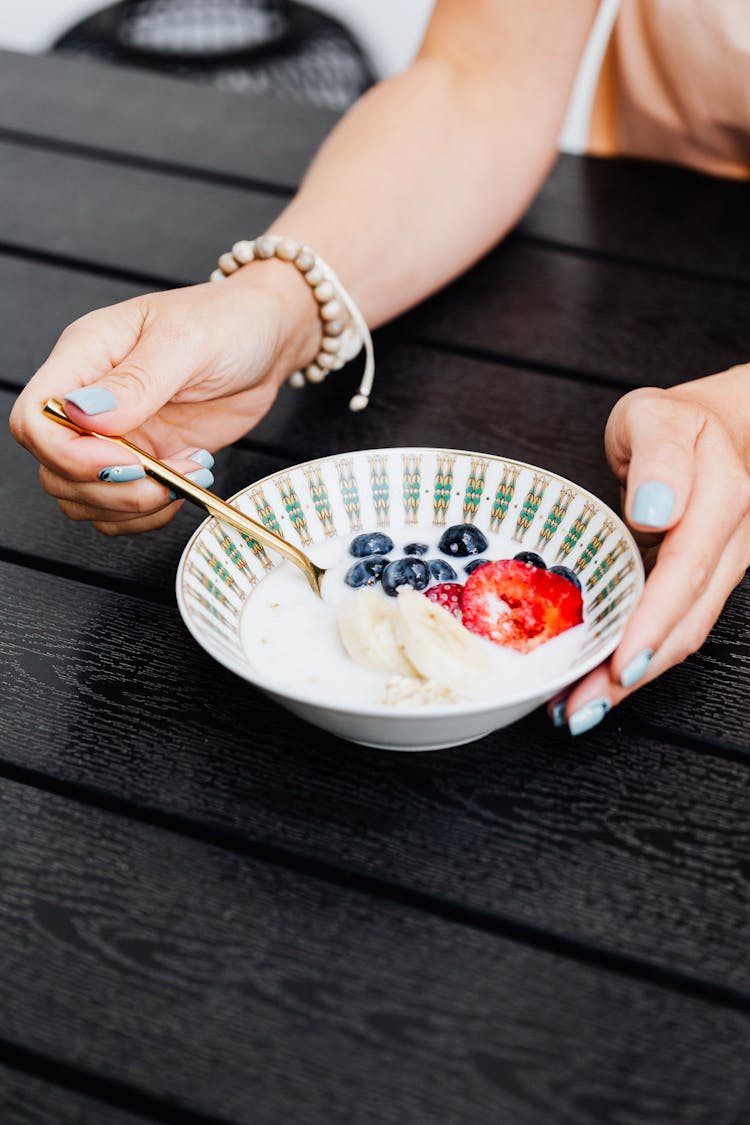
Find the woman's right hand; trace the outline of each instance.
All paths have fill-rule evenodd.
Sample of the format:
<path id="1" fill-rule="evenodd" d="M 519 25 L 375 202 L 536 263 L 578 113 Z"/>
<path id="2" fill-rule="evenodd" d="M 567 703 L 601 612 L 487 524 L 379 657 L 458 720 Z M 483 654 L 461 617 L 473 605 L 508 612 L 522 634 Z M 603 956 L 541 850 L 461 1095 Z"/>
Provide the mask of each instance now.
<path id="1" fill-rule="evenodd" d="M 99 531 L 112 535 L 150 530 L 168 523 L 180 505 L 169 500 L 168 490 L 143 474 L 137 459 L 119 446 L 57 426 L 42 414 L 42 406 L 50 396 L 64 399 L 66 411 L 74 423 L 102 434 L 123 435 L 184 473 L 199 472 L 198 482 L 210 486 L 211 452 L 231 443 L 249 431 L 269 410 L 286 375 L 315 355 L 320 330 L 315 305 L 304 282 L 284 263 L 262 262 L 222 283 L 209 283 L 140 296 L 117 305 L 96 310 L 71 324 L 15 402 L 9 423 L 14 438 L 40 461 L 40 483 L 71 519 L 90 521 Z"/>

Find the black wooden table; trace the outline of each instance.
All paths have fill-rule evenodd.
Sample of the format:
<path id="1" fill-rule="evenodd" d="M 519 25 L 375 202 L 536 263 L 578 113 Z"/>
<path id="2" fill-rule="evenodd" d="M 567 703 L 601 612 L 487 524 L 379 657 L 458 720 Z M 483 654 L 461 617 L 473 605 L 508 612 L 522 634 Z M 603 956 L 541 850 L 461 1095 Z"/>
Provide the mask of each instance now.
<path id="1" fill-rule="evenodd" d="M 414 756 L 362 750 L 320 735 L 216 664 L 190 638 L 175 607 L 174 576 L 181 550 L 201 515 L 186 507 L 166 531 L 113 541 L 65 520 L 38 487 L 34 460 L 13 442 L 6 429 L 0 441 L 2 650 L 0 782 L 0 1122 L 38 1125 L 139 1123 L 597 1125 L 739 1125 L 750 1120 L 750 792 L 748 580 L 738 587 L 702 651 L 619 707 L 600 728 L 577 739 L 552 729 L 542 713 L 466 747 Z M 618 504 L 601 445 L 607 412 L 627 388 L 697 377 L 750 358 L 750 212 L 748 187 L 658 166 L 562 157 L 518 230 L 469 274 L 376 336 L 377 384 L 372 407 L 356 417 L 346 409 L 360 374 L 356 363 L 318 389 L 286 390 L 262 425 L 217 458 L 217 490 L 225 495 L 282 466 L 347 449 L 413 443 L 481 449 L 546 465 Z M 4 412 L 71 318 L 137 293 L 206 279 L 219 251 L 271 221 L 335 119 L 326 113 L 82 62 L 4 54 L 0 56 L 0 392 Z"/>

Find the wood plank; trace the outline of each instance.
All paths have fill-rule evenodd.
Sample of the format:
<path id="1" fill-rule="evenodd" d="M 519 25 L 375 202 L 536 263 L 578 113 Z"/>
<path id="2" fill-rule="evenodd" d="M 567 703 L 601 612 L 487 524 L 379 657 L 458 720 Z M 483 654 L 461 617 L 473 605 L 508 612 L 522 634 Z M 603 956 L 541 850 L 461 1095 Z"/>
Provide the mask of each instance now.
<path id="1" fill-rule="evenodd" d="M 748 359 L 750 344 L 746 291 L 730 285 L 660 274 L 624 262 L 614 265 L 537 247 L 512 237 L 456 282 L 400 319 L 400 331 L 428 343 L 479 348 L 497 355 L 619 381 L 623 387 L 645 385 L 666 386 L 719 371 Z"/>
<path id="2" fill-rule="evenodd" d="M 750 224 L 747 183 L 710 176 L 674 165 L 629 159 L 606 159 L 562 154 L 518 229 L 524 235 L 590 251 L 748 283 L 750 279 Z"/>
<path id="3" fill-rule="evenodd" d="M 138 1115 L 83 1093 L 55 1085 L 36 1075 L 12 1069 L 0 1063 L 0 1109 L 4 1125 L 104 1125 L 146 1125 L 154 1119 Z"/>
<path id="4" fill-rule="evenodd" d="M 119 156 L 124 162 L 143 160 L 212 176 L 221 171 L 228 179 L 243 177 L 294 191 L 311 157 L 340 115 L 331 111 L 270 96 L 228 93 L 190 81 L 94 61 L 50 56 L 38 57 L 0 50 L 0 129 Z"/>
<path id="5" fill-rule="evenodd" d="M 505 921 L 644 961 L 691 977 L 750 992 L 750 968 L 745 952 L 749 911 L 750 773 L 749 765 L 619 730 L 617 714 L 583 739 L 553 730 L 542 712 L 466 747 L 438 753 L 407 755 L 363 750 L 315 731 L 210 659 L 191 638 L 175 610 L 68 581 L 0 563 L 5 625 L 0 642 L 4 699 L 0 729 L 4 773 L 84 788 L 92 800 L 110 802 L 129 816 L 155 816 L 229 842 L 306 860 L 380 880 Z M 715 696 L 729 694 L 716 681 Z"/>
<path id="6" fill-rule="evenodd" d="M 338 119 L 336 114 L 303 105 L 291 106 L 276 98 L 230 94 L 175 79 L 58 56 L 44 58 L 0 52 L 0 128 L 44 140 L 81 146 L 127 160 L 171 163 L 195 175 L 241 177 L 294 190 L 314 152 Z M 575 247 L 738 280 L 750 281 L 750 232 L 745 185 L 665 164 L 627 160 L 608 160 L 562 154 L 519 227 L 521 233 Z"/>
<path id="7" fill-rule="evenodd" d="M 152 288 L 207 280 L 219 255 L 241 237 L 252 237 L 264 229 L 280 210 L 279 198 L 266 192 L 197 181 L 140 168 L 123 168 L 103 161 L 41 151 L 0 141 L 0 194 L 5 202 L 0 216 L 0 244 L 52 253 L 126 273 L 153 278 Z"/>
<path id="8" fill-rule="evenodd" d="M 40 263 L 33 259 L 0 253 L 0 337 L 2 344 L 0 355 L 0 381 L 22 388 L 34 372 L 46 359 L 64 328 L 74 320 L 97 308 L 117 303 L 151 290 L 152 286 L 140 285 L 86 271 Z"/>
<path id="9" fill-rule="evenodd" d="M 285 1121 L 365 1123 L 437 1120 L 448 1123 L 513 1121 L 517 1125 L 547 1120 L 599 1124 L 604 1120 L 735 1122 L 750 1107 L 747 1064 L 750 1022 L 746 1014 L 509 941 L 357 890 L 330 884 L 6 781 L 0 791 L 0 828 L 5 874 L 0 891 L 0 928 L 5 969 L 0 985 L 6 1035 L 15 1043 L 146 1091 L 190 1111 L 255 1125 Z"/>

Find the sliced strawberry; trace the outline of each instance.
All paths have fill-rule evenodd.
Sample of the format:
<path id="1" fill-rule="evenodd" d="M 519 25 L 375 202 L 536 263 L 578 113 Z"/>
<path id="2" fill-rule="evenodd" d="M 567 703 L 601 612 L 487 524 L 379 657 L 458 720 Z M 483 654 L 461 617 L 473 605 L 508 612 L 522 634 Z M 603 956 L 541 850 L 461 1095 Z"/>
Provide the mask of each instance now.
<path id="1" fill-rule="evenodd" d="M 582 598 L 580 591 L 564 577 L 514 559 L 493 562 L 476 569 L 466 581 L 461 602 L 462 621 L 466 629 L 523 653 L 529 651 L 583 621 Z"/>
<path id="2" fill-rule="evenodd" d="M 461 583 L 445 582 L 427 588 L 424 593 L 430 600 L 442 606 L 450 612 L 460 621 L 462 615 L 461 604 L 464 587 Z"/>

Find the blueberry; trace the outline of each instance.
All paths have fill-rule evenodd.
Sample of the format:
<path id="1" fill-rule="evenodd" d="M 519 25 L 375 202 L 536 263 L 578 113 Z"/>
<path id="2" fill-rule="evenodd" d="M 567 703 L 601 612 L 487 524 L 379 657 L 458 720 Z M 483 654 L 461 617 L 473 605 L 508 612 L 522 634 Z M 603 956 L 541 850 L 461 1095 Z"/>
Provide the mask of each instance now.
<path id="1" fill-rule="evenodd" d="M 357 535 L 351 542 L 349 550 L 352 555 L 360 558 L 373 555 L 385 555 L 393 549 L 394 545 L 393 540 L 386 534 L 379 532 L 368 532 Z"/>
<path id="2" fill-rule="evenodd" d="M 396 596 L 400 587 L 408 585 L 417 590 L 424 590 L 430 582 L 430 571 L 426 561 L 413 555 L 388 562 L 382 574 L 382 585 L 384 592 L 390 596 Z"/>
<path id="3" fill-rule="evenodd" d="M 577 575 L 570 569 L 564 566 L 554 566 L 548 569 L 550 574 L 557 574 L 566 579 L 580 591 L 581 589 L 581 583 Z"/>
<path id="4" fill-rule="evenodd" d="M 490 561 L 484 558 L 480 558 L 478 559 L 473 559 L 463 568 L 465 573 L 469 575 L 479 567 Z"/>
<path id="5" fill-rule="evenodd" d="M 443 560 L 437 558 L 428 561 L 429 570 L 433 579 L 438 582 L 455 581 L 458 577 L 456 572 L 452 566 Z"/>
<path id="6" fill-rule="evenodd" d="M 427 553 L 428 549 L 428 545 L 423 543 L 410 543 L 404 547 L 404 554 L 411 556 L 421 556 Z"/>
<path id="7" fill-rule="evenodd" d="M 437 548 L 443 553 L 455 557 L 466 557 L 470 555 L 478 554 L 486 550 L 488 546 L 488 542 L 481 530 L 472 524 L 465 523 L 450 526 L 443 532 Z"/>
<path id="8" fill-rule="evenodd" d="M 520 561 L 540 569 L 546 569 L 546 564 L 543 558 L 537 553 L 530 551 L 526 551 L 518 553 L 514 557 L 515 560 Z"/>
<path id="9" fill-rule="evenodd" d="M 374 586 L 381 578 L 383 572 L 390 560 L 378 554 L 365 557 L 351 566 L 344 576 L 345 583 L 351 587 L 358 588 L 365 586 Z"/>

